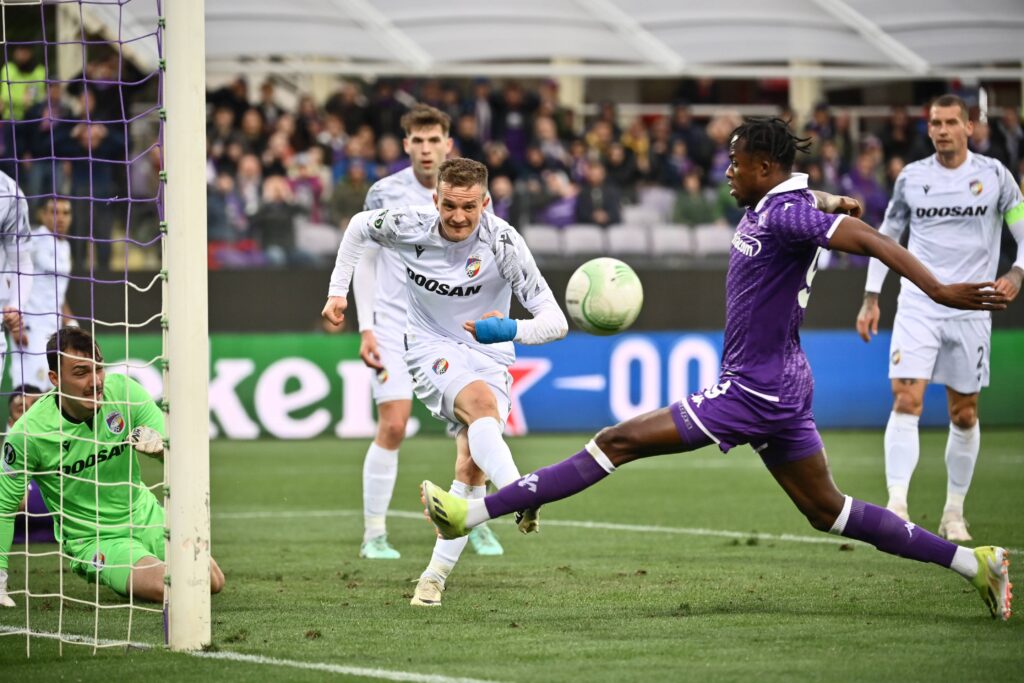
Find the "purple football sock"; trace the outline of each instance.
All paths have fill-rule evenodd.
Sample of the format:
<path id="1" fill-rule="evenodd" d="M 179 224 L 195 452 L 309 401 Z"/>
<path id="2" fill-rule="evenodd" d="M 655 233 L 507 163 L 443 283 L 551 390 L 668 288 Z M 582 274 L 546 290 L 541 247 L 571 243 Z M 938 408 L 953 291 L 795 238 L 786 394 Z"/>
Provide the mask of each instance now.
<path id="1" fill-rule="evenodd" d="M 585 448 L 566 460 L 528 474 L 517 481 L 502 488 L 495 493 L 485 497 L 484 502 L 490 517 L 494 518 L 518 511 L 540 507 L 541 505 L 568 497 L 585 489 L 599 481 L 609 474 Z"/>
<path id="2" fill-rule="evenodd" d="M 956 545 L 910 522 L 905 522 L 889 510 L 853 498 L 848 521 L 841 535 L 873 544 L 880 551 L 923 562 L 934 563 L 949 568 L 957 549 Z"/>

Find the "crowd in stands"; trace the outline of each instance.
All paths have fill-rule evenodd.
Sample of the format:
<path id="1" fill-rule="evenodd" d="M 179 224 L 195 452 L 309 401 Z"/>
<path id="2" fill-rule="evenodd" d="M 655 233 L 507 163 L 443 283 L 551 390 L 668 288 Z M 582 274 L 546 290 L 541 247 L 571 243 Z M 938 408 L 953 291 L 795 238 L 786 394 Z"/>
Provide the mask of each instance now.
<path id="1" fill-rule="evenodd" d="M 345 82 L 323 104 L 301 95 L 293 112 L 280 107 L 273 82 L 263 82 L 254 101 L 243 78 L 209 94 L 209 234 L 212 246 L 211 265 L 310 263 L 332 254 L 332 240 L 321 228 L 330 226 L 337 240 L 351 215 L 360 210 L 367 189 L 373 182 L 408 165 L 402 150 L 399 120 L 413 101 L 428 103 L 449 114 L 452 120 L 453 154 L 474 158 L 488 165 L 494 212 L 519 227 L 542 224 L 563 228 L 580 224 L 610 226 L 623 222 L 623 207 L 649 202 L 664 223 L 732 226 L 741 214 L 725 185 L 729 134 L 741 119 L 727 111 L 697 122 L 686 103 L 675 103 L 669 116 L 639 117 L 624 123 L 613 104 L 603 104 L 594 119 L 581 122 L 558 103 L 557 85 L 548 81 L 529 89 L 513 81 L 498 85 L 482 78 L 463 85 L 426 80 L 401 85 L 383 79 L 367 89 Z M 857 197 L 864 205 L 867 222 L 880 224 L 895 177 L 905 164 L 932 153 L 923 120 L 898 107 L 874 129 L 852 132 L 850 116 L 836 115 L 824 103 L 815 109 L 801 133 L 812 139 L 812 154 L 800 160 L 798 170 L 810 174 L 813 187 Z M 1023 135 L 1017 113 L 1012 110 L 988 126 L 977 125 L 972 145 L 977 151 L 998 157 L 1019 173 Z"/>
<path id="2" fill-rule="evenodd" d="M 520 228 L 538 224 L 564 229 L 586 223 L 604 228 L 631 221 L 630 206 L 648 207 L 651 222 L 695 226 L 735 224 L 741 214 L 725 185 L 729 135 L 741 118 L 725 109 L 705 120 L 695 118 L 687 102 L 675 102 L 667 115 L 624 118 L 613 103 L 601 103 L 594 116 L 582 121 L 559 104 L 557 84 L 547 80 L 529 88 L 514 81 L 379 80 L 370 86 L 345 81 L 321 103 L 306 94 L 280 93 L 273 80 L 262 81 L 254 93 L 244 77 L 208 93 L 207 164 L 209 256 L 211 268 L 304 265 L 330 262 L 348 218 L 361 209 L 367 189 L 377 180 L 407 166 L 399 120 L 415 101 L 444 110 L 452 119 L 453 154 L 477 159 L 488 166 L 494 212 Z M 17 177 L 26 195 L 43 198 L 53 193 L 92 199 L 73 200 L 72 236 L 99 238 L 94 259 L 102 267 L 110 262 L 111 239 L 130 231 L 133 239 L 144 241 L 156 234 L 157 209 L 150 200 L 158 195 L 161 157 L 154 135 L 139 135 L 137 125 L 124 123 L 155 98 L 155 80 L 134 71 L 116 50 L 95 51 L 83 71 L 68 83 L 44 85 L 45 72 L 34 47 L 12 46 L 8 62 L 1 67 L 0 168 Z M 821 103 L 798 132 L 812 139 L 812 154 L 799 159 L 797 170 L 809 173 L 812 187 L 854 196 L 864 204 L 869 224 L 880 224 L 894 180 L 904 164 L 932 153 L 922 117 L 897 106 L 886 120 L 859 121 L 856 131 L 850 116 Z M 1004 161 L 1015 174 L 1020 174 L 1024 137 L 1018 112 L 1010 107 L 987 125 L 976 125 L 972 148 Z M 87 258 L 84 239 L 75 242 L 76 264 Z M 855 260 L 833 265 L 859 265 Z"/>

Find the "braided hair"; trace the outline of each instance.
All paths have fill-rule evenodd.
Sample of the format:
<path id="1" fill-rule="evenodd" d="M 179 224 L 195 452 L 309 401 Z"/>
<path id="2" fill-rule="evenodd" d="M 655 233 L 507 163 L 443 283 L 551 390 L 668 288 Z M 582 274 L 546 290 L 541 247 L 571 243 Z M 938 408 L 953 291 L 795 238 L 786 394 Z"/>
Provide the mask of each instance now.
<path id="1" fill-rule="evenodd" d="M 782 168 L 787 171 L 792 168 L 797 151 L 808 153 L 810 148 L 810 138 L 800 138 L 792 133 L 787 122 L 776 117 L 757 117 L 748 119 L 733 131 L 730 137 L 733 141 L 741 139 L 745 140 L 745 151 L 752 155 L 762 154 L 772 161 L 779 163 Z"/>

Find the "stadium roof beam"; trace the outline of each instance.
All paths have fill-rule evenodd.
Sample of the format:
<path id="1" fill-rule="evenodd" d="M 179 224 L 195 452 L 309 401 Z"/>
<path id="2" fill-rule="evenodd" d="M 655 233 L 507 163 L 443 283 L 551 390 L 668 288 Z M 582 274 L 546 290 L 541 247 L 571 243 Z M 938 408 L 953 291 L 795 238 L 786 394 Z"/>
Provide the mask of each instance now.
<path id="1" fill-rule="evenodd" d="M 592 12 L 611 29 L 619 34 L 641 54 L 645 56 L 652 64 L 659 65 L 670 74 L 681 73 L 685 67 L 685 60 L 675 51 L 641 25 L 634 17 L 617 6 L 610 0 L 575 0 L 586 12 Z"/>
<path id="2" fill-rule="evenodd" d="M 367 0 L 331 0 L 331 4 L 352 17 L 369 31 L 377 35 L 383 45 L 387 45 L 394 51 L 395 55 L 407 68 L 419 73 L 426 73 L 432 66 L 434 61 L 428 53 L 399 28 L 384 14 L 377 9 Z"/>
<path id="3" fill-rule="evenodd" d="M 842 0 L 813 0 L 816 4 L 851 28 L 857 31 L 862 37 L 913 75 L 924 76 L 930 71 L 930 64 L 923 58 L 887 33 L 876 23 L 872 21 Z"/>

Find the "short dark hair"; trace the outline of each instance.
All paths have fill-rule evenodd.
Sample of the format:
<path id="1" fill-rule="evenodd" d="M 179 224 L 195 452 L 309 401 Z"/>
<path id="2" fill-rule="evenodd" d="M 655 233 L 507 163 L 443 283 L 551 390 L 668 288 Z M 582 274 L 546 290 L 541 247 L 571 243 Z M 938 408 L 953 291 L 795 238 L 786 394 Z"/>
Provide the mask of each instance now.
<path id="1" fill-rule="evenodd" d="M 961 113 L 961 117 L 965 122 L 970 120 L 969 108 L 966 102 L 960 97 L 954 94 L 946 94 L 937 98 L 932 102 L 931 107 L 949 107 L 956 106 L 960 108 Z"/>
<path id="2" fill-rule="evenodd" d="M 103 357 L 98 345 L 88 332 L 76 326 L 64 326 L 51 336 L 46 345 L 46 351 L 47 363 L 50 371 L 57 372 L 59 366 L 61 354 L 73 351 L 90 356 L 98 362 L 103 362 Z"/>
<path id="3" fill-rule="evenodd" d="M 485 190 L 488 186 L 488 170 L 484 164 L 468 158 L 455 158 L 443 162 L 439 167 L 438 186 L 443 182 L 453 187 L 471 187 L 478 184 Z"/>
<path id="4" fill-rule="evenodd" d="M 810 138 L 801 138 L 794 135 L 790 129 L 788 122 L 776 117 L 755 117 L 746 119 L 744 123 L 736 128 L 730 136 L 731 140 L 743 139 L 745 143 L 745 151 L 752 155 L 764 155 L 770 160 L 779 164 L 786 171 L 792 169 L 797 151 L 807 153 L 810 148 Z"/>
<path id="5" fill-rule="evenodd" d="M 413 130 L 436 126 L 440 126 L 445 136 L 449 135 L 451 120 L 448 114 L 434 107 L 424 104 L 416 104 L 401 118 L 400 124 L 406 136 L 411 135 Z"/>
<path id="6" fill-rule="evenodd" d="M 38 395 L 43 393 L 43 390 L 31 384 L 24 384 L 13 388 L 11 393 L 8 397 L 8 407 L 9 410 L 15 399 L 22 398 L 26 395 Z"/>

